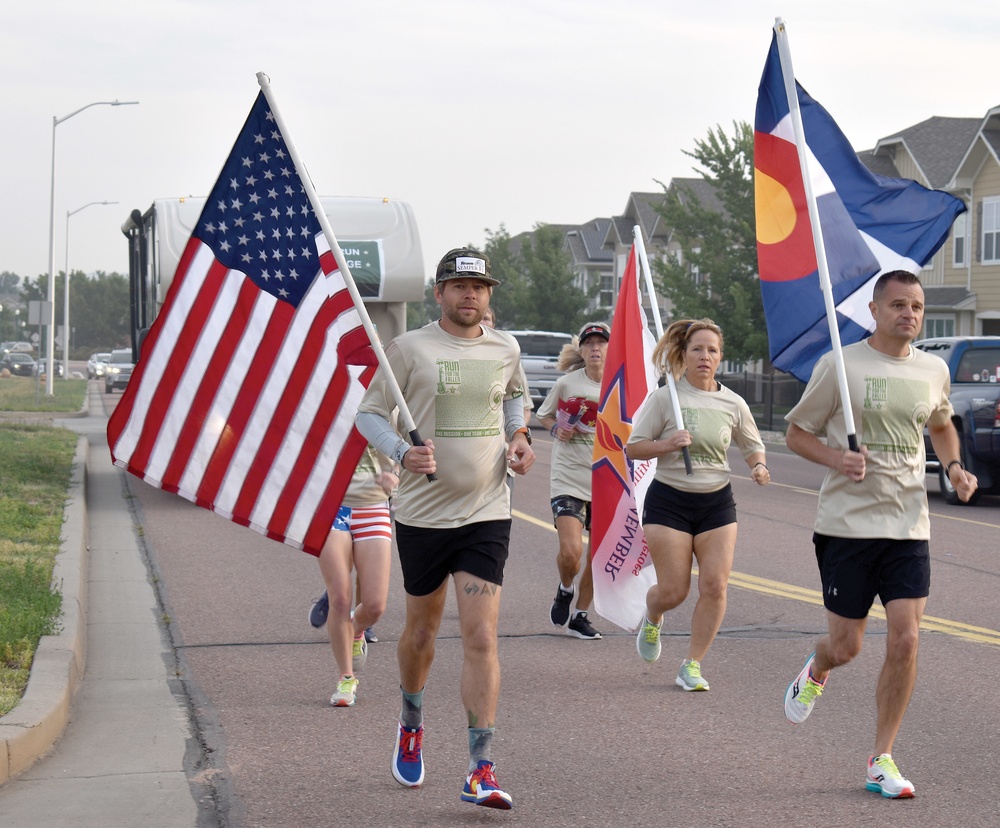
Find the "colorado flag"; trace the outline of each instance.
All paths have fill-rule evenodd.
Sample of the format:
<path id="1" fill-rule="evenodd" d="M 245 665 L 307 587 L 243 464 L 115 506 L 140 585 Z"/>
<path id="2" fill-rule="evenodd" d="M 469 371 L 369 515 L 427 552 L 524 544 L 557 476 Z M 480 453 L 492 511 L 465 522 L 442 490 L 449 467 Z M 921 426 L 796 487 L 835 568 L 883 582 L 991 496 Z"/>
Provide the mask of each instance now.
<path id="1" fill-rule="evenodd" d="M 830 115 L 795 82 L 802 120 L 809 174 L 821 224 L 841 340 L 844 345 L 867 337 L 872 321 L 868 307 L 875 281 L 882 272 L 899 269 L 917 273 L 945 241 L 954 219 L 966 209 L 961 201 L 946 193 L 925 188 L 915 182 L 872 174 L 862 163 Z M 775 30 L 760 85 L 756 111 L 754 153 L 756 222 L 759 273 L 772 364 L 807 382 L 817 359 L 831 347 L 806 197 L 779 52 L 779 38 L 787 38 L 782 23 Z"/>

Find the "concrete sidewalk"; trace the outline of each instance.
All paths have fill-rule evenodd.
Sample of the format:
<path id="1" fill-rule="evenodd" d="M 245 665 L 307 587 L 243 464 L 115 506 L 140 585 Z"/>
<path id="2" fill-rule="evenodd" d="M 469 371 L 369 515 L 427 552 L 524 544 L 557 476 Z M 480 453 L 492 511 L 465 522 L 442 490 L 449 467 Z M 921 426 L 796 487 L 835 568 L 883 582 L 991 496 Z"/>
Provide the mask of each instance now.
<path id="1" fill-rule="evenodd" d="M 111 465 L 105 437 L 106 418 L 99 389 L 90 386 L 90 416 L 53 421 L 81 434 L 67 507 L 62 546 L 54 575 L 62 587 L 64 615 L 61 634 L 44 638 L 35 660 L 26 694 L 20 705 L 0 720 L 0 825 L 5 827 L 76 826 L 142 825 L 151 828 L 187 828 L 198 824 L 198 808 L 189 785 L 185 757 L 193 741 L 186 701 L 176 690 L 175 658 L 165 634 L 160 606 L 153 589 L 120 470 Z"/>

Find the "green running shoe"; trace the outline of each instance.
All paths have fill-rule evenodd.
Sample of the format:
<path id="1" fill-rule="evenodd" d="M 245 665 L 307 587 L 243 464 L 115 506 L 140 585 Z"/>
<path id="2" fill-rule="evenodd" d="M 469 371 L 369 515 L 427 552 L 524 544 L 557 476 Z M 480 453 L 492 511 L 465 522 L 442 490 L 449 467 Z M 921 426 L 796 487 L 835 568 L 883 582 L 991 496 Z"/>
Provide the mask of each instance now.
<path id="1" fill-rule="evenodd" d="M 696 660 L 686 660 L 682 664 L 675 683 L 686 691 L 706 691 L 710 689 L 707 680 L 704 679 L 701 673 L 700 663 Z"/>
<path id="2" fill-rule="evenodd" d="M 353 640 L 352 649 L 352 659 L 353 669 L 357 671 L 363 668 L 366 662 L 368 649 L 366 639 L 362 633 L 362 636 Z"/>
<path id="3" fill-rule="evenodd" d="M 660 631 L 662 626 L 662 618 L 660 624 L 653 625 L 644 614 L 643 623 L 637 634 L 636 647 L 639 654 L 645 661 L 651 663 L 657 661 L 661 653 Z"/>

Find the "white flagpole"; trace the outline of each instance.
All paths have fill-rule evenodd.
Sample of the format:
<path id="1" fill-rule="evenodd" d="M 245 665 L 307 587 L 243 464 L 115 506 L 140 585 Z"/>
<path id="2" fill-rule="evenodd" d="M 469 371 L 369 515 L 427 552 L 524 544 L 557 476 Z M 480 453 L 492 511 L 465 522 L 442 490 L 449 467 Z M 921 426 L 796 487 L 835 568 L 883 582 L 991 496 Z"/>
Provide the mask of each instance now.
<path id="1" fill-rule="evenodd" d="M 356 308 L 399 411 L 399 417 L 414 445 L 423 445 L 398 383 L 390 367 L 379 338 L 351 274 L 345 258 L 310 178 L 273 97 L 269 79 L 265 73 L 257 72 L 256 77 L 292 159 L 311 206 L 329 243 L 339 269 Z M 428 479 L 435 480 L 435 475 L 428 475 Z"/>
<path id="2" fill-rule="evenodd" d="M 650 300 L 651 309 L 658 340 L 663 335 L 663 327 L 655 292 L 650 268 L 639 225 L 634 225 L 633 230 L 634 242 L 637 252 L 643 277 Z M 676 389 L 676 384 L 669 364 L 666 371 L 666 380 L 670 392 L 673 411 L 678 430 L 683 430 L 684 425 Z M 686 446 L 681 449 L 687 476 L 693 476 L 693 470 L 690 458 L 689 448 Z"/>
<path id="3" fill-rule="evenodd" d="M 845 424 L 849 447 L 853 451 L 858 451 L 856 431 L 843 356 L 836 311 L 821 225 L 808 165 L 808 154 L 785 24 L 781 18 L 776 18 L 774 27 L 785 88 L 805 192 L 812 231 L 821 289 L 823 293 L 837 379 L 844 410 Z"/>

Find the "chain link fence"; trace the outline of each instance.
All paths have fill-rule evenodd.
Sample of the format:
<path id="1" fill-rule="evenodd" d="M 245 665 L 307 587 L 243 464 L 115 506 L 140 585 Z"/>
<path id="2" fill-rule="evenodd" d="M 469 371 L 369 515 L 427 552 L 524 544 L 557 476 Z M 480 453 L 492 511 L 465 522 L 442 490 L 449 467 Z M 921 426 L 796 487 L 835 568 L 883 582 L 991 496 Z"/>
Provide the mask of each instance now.
<path id="1" fill-rule="evenodd" d="M 742 397 L 749 405 L 754 415 L 758 428 L 762 431 L 785 432 L 787 424 L 784 419 L 785 414 L 798 402 L 805 388 L 805 384 L 791 375 L 781 372 L 767 373 L 738 372 L 734 373 L 717 374 L 717 379 L 724 385 Z"/>

